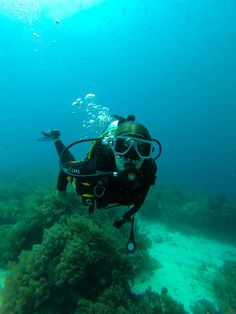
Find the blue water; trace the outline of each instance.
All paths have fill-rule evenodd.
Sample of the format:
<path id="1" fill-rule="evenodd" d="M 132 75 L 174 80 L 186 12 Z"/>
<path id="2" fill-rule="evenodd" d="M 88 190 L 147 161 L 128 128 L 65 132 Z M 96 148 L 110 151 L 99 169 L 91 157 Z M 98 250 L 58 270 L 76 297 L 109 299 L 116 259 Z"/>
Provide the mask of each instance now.
<path id="1" fill-rule="evenodd" d="M 236 126 L 235 122 L 236 110 L 236 24 L 235 20 L 236 4 L 235 0 L 200 0 L 196 1 L 180 0 L 105 0 L 98 4 L 82 10 L 73 9 L 69 0 L 67 10 L 58 11 L 57 1 L 53 1 L 49 12 L 48 8 L 38 5 L 46 1 L 17 1 L 22 3 L 21 8 L 15 5 L 16 1 L 8 1 L 2 0 L 0 6 L 0 74 L 0 88 L 1 110 L 0 118 L 1 138 L 0 154 L 2 179 L 9 174 L 29 174 L 36 178 L 45 175 L 43 180 L 47 180 L 49 170 L 56 175 L 58 168 L 57 157 L 52 144 L 35 141 L 41 131 L 53 127 L 59 127 L 67 144 L 79 138 L 83 131 L 79 114 L 73 115 L 72 102 L 79 97 L 83 97 L 88 93 L 96 94 L 98 103 L 109 108 L 111 113 L 122 115 L 135 114 L 137 120 L 148 127 L 153 137 L 157 138 L 163 143 L 163 154 L 159 161 L 159 178 L 166 180 L 171 180 L 184 185 L 215 193 L 221 192 L 230 197 L 236 198 Z M 55 19 L 60 19 L 58 24 Z"/>

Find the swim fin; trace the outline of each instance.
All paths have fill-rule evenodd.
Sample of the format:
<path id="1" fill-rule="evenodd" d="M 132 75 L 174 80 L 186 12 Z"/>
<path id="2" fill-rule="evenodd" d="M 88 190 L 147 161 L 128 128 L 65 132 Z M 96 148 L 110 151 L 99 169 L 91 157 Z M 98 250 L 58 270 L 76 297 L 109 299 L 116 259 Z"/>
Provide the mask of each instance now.
<path id="1" fill-rule="evenodd" d="M 52 141 L 60 137 L 61 133 L 60 132 L 58 129 L 51 129 L 47 131 L 41 131 L 42 137 L 37 139 L 39 141 Z"/>

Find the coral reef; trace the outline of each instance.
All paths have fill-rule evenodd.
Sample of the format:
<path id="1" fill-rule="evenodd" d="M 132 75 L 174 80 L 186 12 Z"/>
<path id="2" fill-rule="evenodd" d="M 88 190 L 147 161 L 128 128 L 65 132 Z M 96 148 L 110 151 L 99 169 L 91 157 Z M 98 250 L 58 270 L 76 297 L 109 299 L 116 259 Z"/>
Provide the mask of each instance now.
<path id="1" fill-rule="evenodd" d="M 4 224 L 2 218 L 2 223 L 0 226 L 0 236 L 2 240 L 0 243 L 0 265 L 3 266 L 9 261 L 14 261 L 22 250 L 31 248 L 33 244 L 41 242 L 44 229 L 52 226 L 55 222 L 63 217 L 63 215 L 68 215 L 76 204 L 76 200 L 70 196 L 68 202 L 63 202 L 56 198 L 55 193 L 53 190 L 39 188 L 33 194 L 26 194 L 20 189 L 11 193 L 12 199 L 8 200 L 7 198 L 1 208 L 1 217 L 4 217 Z"/>
<path id="2" fill-rule="evenodd" d="M 236 314 L 236 287 L 235 283 L 236 277 L 236 262 L 234 261 L 228 261 L 224 263 L 224 264 L 219 270 L 217 273 L 213 282 L 214 291 L 218 299 L 220 300 L 219 303 L 223 311 L 223 313 Z"/>
<path id="3" fill-rule="evenodd" d="M 222 194 L 218 194 L 209 196 L 205 194 L 185 190 L 173 184 L 162 183 L 158 185 L 158 189 L 154 188 L 151 191 L 149 196 L 145 202 L 144 207 L 141 213 L 145 219 L 160 221 L 179 229 L 182 231 L 188 231 L 193 232 L 197 230 L 216 237 L 236 243 L 236 231 L 235 227 L 236 223 L 236 204 L 229 200 Z"/>
<path id="4" fill-rule="evenodd" d="M 128 314 L 132 313 L 153 314 L 187 314 L 183 306 L 174 300 L 168 295 L 167 291 L 160 294 L 153 292 L 149 287 L 144 294 L 138 295 L 131 294 L 129 290 L 130 289 L 115 285 L 107 289 L 101 294 L 96 302 L 92 302 L 89 300 L 81 299 L 78 304 L 78 308 L 75 314 L 83 313 L 90 314 L 96 313 L 97 314 Z"/>
<path id="5" fill-rule="evenodd" d="M 4 314 L 15 313 L 19 314 L 32 313 L 36 314 L 47 313 L 131 313 L 181 314 L 186 312 L 183 307 L 170 297 L 165 289 L 160 295 L 149 290 L 141 295 L 135 295 L 131 292 L 130 283 L 144 271 L 152 271 L 159 264 L 149 256 L 147 249 L 147 242 L 137 231 L 138 249 L 133 256 L 128 256 L 125 247 L 130 226 L 124 226 L 121 232 L 112 226 L 113 217 L 109 217 L 109 212 L 97 211 L 92 217 L 81 209 L 77 199 L 70 196 L 66 202 L 60 202 L 51 190 L 39 189 L 34 193 L 26 196 L 21 201 L 22 206 L 18 208 L 11 224 L 2 225 L 1 233 L 5 230 L 7 237 L 1 247 L 6 253 L 1 253 L 5 264 L 9 261 L 4 287 L 1 294 L 2 303 L 0 312 Z"/>
<path id="6" fill-rule="evenodd" d="M 220 310 L 212 304 L 212 303 L 205 299 L 203 299 L 196 302 L 192 307 L 191 305 L 191 310 L 192 314 L 222 314 L 221 310 Z"/>

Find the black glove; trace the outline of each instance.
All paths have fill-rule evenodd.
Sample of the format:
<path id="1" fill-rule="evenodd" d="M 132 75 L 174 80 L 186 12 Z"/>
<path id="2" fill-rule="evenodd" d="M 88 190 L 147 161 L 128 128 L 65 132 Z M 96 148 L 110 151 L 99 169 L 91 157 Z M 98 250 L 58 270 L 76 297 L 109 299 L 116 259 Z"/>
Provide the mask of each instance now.
<path id="1" fill-rule="evenodd" d="M 118 229 L 121 228 L 125 221 L 123 220 L 125 219 L 120 219 L 122 220 L 116 220 L 113 224 L 114 227 Z"/>

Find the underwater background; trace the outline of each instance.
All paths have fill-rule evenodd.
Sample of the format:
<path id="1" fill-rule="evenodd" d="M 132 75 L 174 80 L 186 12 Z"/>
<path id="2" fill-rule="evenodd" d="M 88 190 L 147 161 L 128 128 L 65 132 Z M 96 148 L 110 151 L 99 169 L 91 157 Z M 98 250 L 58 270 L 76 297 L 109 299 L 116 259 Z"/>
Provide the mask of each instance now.
<path id="1" fill-rule="evenodd" d="M 202 251 L 205 257 L 212 253 L 212 260 L 201 260 L 201 270 L 213 278 L 217 270 L 221 274 L 213 279 L 216 297 L 209 298 L 191 310 L 189 304 L 201 299 L 208 288 L 197 297 L 193 297 L 197 292 L 188 288 L 197 282 L 186 282 L 187 290 L 169 289 L 171 296 L 161 287 L 170 282 L 165 275 L 156 292 L 161 295 L 152 295 L 154 292 L 148 291 L 145 300 L 136 300 L 139 310 L 133 306 L 131 300 L 115 313 L 185 313 L 172 305 L 172 297 L 194 313 L 236 313 L 236 280 L 235 223 L 236 222 L 236 2 L 234 0 L 0 0 L 0 99 L 1 99 L 0 130 L 1 130 L 0 161 L 1 234 L 6 238 L 1 244 L 0 262 L 4 276 L 8 262 L 19 261 L 8 273 L 17 273 L 17 276 L 9 276 L 3 298 L 5 298 L 4 313 L 60 313 L 61 304 L 54 304 L 49 297 L 58 293 L 65 298 L 63 305 L 68 304 L 68 313 L 94 313 L 92 305 L 85 302 L 97 300 L 97 294 L 91 295 L 83 291 L 85 266 L 79 270 L 80 276 L 67 281 L 67 278 L 52 274 L 56 288 L 50 293 L 50 288 L 40 285 L 35 296 L 31 277 L 25 278 L 24 265 L 27 265 L 30 274 L 36 269 L 38 256 L 52 256 L 49 254 L 50 241 L 58 242 L 48 233 L 42 231 L 54 228 L 52 232 L 65 232 L 65 226 L 56 212 L 55 215 L 50 213 L 59 208 L 61 215 L 79 206 L 72 192 L 69 205 L 59 204 L 54 198 L 59 162 L 52 143 L 37 142 L 41 131 L 58 127 L 66 144 L 84 137 L 96 137 L 106 125 L 109 115 L 116 114 L 126 116 L 134 113 L 137 121 L 147 126 L 153 138 L 157 138 L 163 145 L 163 153 L 158 161 L 158 179 L 143 209 L 139 235 L 143 254 L 138 261 L 138 275 L 146 264 L 149 271 L 154 270 L 153 261 L 149 260 L 148 251 L 153 259 L 168 252 L 163 263 L 166 263 L 180 253 L 185 261 L 177 262 L 191 269 L 192 265 L 184 264 L 190 256 L 181 251 L 172 253 L 167 250 L 175 246 L 171 239 L 178 238 L 189 253 L 196 244 L 191 236 L 192 232 L 198 239 L 199 234 L 214 234 L 213 238 L 224 242 L 227 237 L 227 246 L 218 251 Z M 119 272 L 124 265 L 132 269 L 132 262 L 116 256 L 108 269 Z M 22 282 L 31 282 L 26 293 L 17 296 L 14 304 L 9 301 L 15 293 L 13 287 L 22 287 Z M 106 247 L 100 234 L 100 256 L 105 248 L 111 255 L 117 254 L 115 247 L 123 246 L 121 237 L 114 247 Z M 134 284 L 137 273 L 125 269 L 123 280 Z M 104 275 L 96 289 L 107 288 L 111 282 Z M 76 308 L 75 291 L 79 291 L 85 300 Z M 95 237 L 99 232 L 94 221 L 87 227 Z M 65 282 L 74 294 L 67 299 L 63 292 Z M 73 229 L 77 222 L 73 216 L 65 218 L 68 225 Z M 113 299 L 111 291 L 101 297 L 100 304 Z M 56 268 L 68 274 L 64 268 L 67 260 L 63 254 L 62 262 Z M 108 305 L 106 309 L 96 306 L 96 313 L 112 313 Z M 118 306 L 127 291 L 121 289 L 116 305 Z M 173 230 L 179 230 L 187 236 L 182 240 Z M 94 94 L 92 103 L 87 101 L 86 95 Z M 76 239 L 67 253 L 72 251 L 77 244 Z M 209 246 L 217 249 L 222 245 L 213 243 Z M 171 246 L 158 251 L 166 242 Z M 223 301 L 217 303 L 217 297 L 224 295 Z M 183 295 L 188 291 L 191 296 L 185 300 Z M 42 275 L 34 279 L 36 287 Z M 207 267 L 214 264 L 214 274 Z M 87 223 L 80 217 L 80 226 Z M 40 247 L 30 251 L 35 243 Z M 28 250 L 29 257 L 20 252 Z M 116 238 L 115 231 L 107 231 Z M 98 226 L 103 219 L 98 215 Z M 142 230 L 148 239 L 142 239 Z M 84 244 L 88 239 L 84 231 Z M 172 229 L 162 229 L 164 224 Z M 201 282 L 209 281 L 207 275 Z M 84 246 L 78 254 L 86 251 Z"/>
<path id="2" fill-rule="evenodd" d="M 236 129 L 235 119 L 236 49 L 235 1 L 163 1 L 122 1 L 71 1 L 11 1 L 1 0 L 0 14 L 1 30 L 0 38 L 1 42 L 0 62 L 1 72 L 1 124 L 2 144 L 0 148 L 2 171 L 7 176 L 8 172 L 23 174 L 29 173 L 38 178 L 49 169 L 56 170 L 55 154 L 52 148 L 35 141 L 40 131 L 52 127 L 60 129 L 66 142 L 70 142 L 81 137 L 82 129 L 78 115 L 74 118 L 71 105 L 75 99 L 84 97 L 88 93 L 93 93 L 97 96 L 99 105 L 108 107 L 111 114 L 135 114 L 138 121 L 147 125 L 153 137 L 158 137 L 163 144 L 164 152 L 159 164 L 159 176 L 202 189 L 214 192 L 222 192 L 235 198 L 236 176 L 236 147 L 235 143 Z"/>

